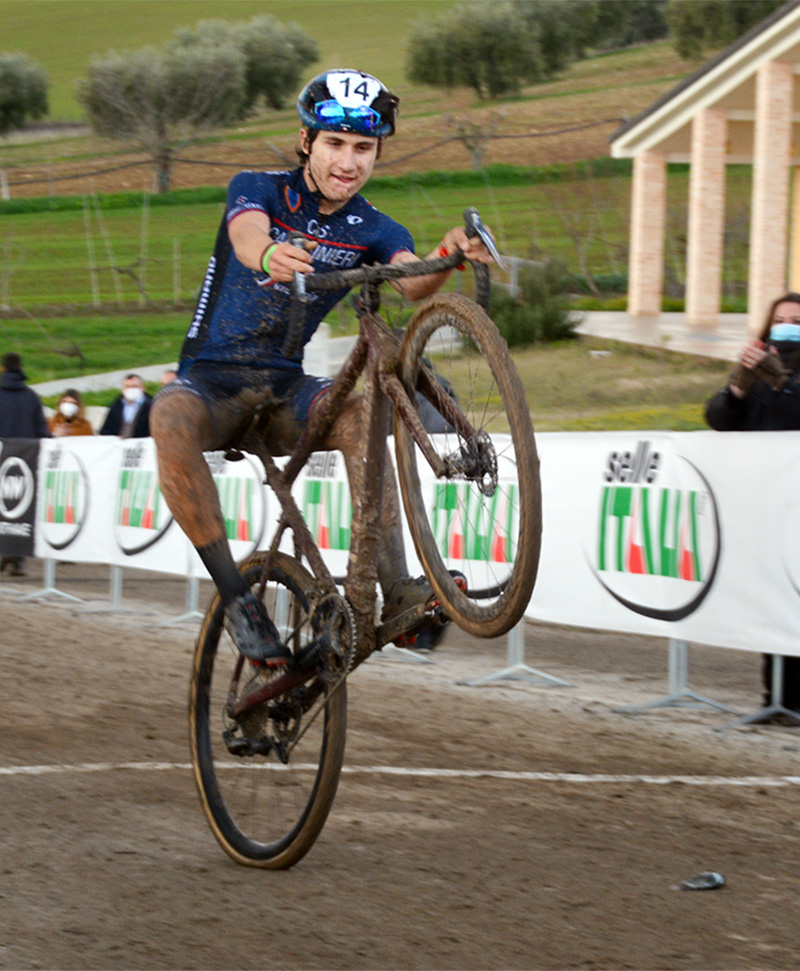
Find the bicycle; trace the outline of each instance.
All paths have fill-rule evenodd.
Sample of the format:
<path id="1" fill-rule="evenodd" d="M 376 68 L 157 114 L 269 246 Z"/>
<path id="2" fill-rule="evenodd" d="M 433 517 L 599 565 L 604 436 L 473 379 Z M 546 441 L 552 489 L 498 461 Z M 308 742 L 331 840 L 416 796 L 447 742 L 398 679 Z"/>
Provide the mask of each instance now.
<path id="1" fill-rule="evenodd" d="M 505 343 L 483 307 L 460 294 L 436 294 L 414 312 L 401 338 L 380 316 L 378 290 L 383 281 L 436 272 L 462 264 L 460 252 L 424 261 L 329 272 L 296 279 L 292 318 L 283 351 L 290 353 L 301 332 L 305 291 L 358 285 L 359 335 L 351 353 L 281 469 L 263 443 L 269 412 L 258 413 L 236 449 L 258 455 L 282 510 L 270 547 L 240 563 L 240 571 L 266 604 L 293 657 L 287 668 L 270 671 L 245 661 L 223 629 L 224 612 L 218 596 L 210 603 L 196 643 L 190 697 L 190 732 L 194 773 L 205 815 L 221 847 L 238 863 L 275 869 L 288 868 L 307 854 L 323 827 L 335 795 L 345 750 L 348 675 L 375 651 L 412 630 L 450 620 L 472 634 L 496 638 L 519 621 L 532 595 L 540 554 L 541 508 L 538 456 L 525 393 Z M 364 438 L 359 480 L 350 484 L 353 507 L 348 567 L 341 594 L 292 495 L 292 486 L 359 379 L 363 378 Z M 436 602 L 413 608 L 386 624 L 376 624 L 377 586 L 376 556 L 390 409 L 392 413 L 399 486 L 417 554 L 436 595 Z M 417 392 L 434 405 L 453 432 L 429 436 L 420 422 L 415 405 Z M 488 307 L 488 267 L 475 263 L 477 301 Z M 433 365 L 459 389 L 459 404 L 437 383 Z M 486 233 L 475 210 L 466 210 L 468 232 Z M 423 479 L 435 475 L 433 511 Z M 487 530 L 504 518 L 493 545 Z M 468 582 L 450 573 L 451 564 L 459 567 Z M 456 535 L 474 546 L 459 551 Z"/>

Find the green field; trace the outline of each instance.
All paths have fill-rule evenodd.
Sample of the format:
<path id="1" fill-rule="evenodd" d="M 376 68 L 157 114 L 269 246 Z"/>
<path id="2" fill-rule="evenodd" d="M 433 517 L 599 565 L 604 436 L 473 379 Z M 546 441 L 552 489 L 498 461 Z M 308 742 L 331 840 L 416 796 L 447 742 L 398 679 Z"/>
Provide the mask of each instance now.
<path id="1" fill-rule="evenodd" d="M 103 200 L 75 199 L 75 210 L 48 211 L 3 215 L 0 244 L 3 260 L 0 275 L 0 304 L 29 309 L 60 304 L 92 304 L 95 300 L 94 284 L 101 304 L 108 306 L 139 301 L 140 292 L 133 274 L 143 279 L 149 301 L 191 299 L 201 282 L 222 212 L 222 201 L 142 208 L 139 197 L 135 208 L 104 209 Z M 430 185 L 426 179 L 376 180 L 365 192 L 370 201 L 411 229 L 421 254 L 431 251 L 447 228 L 461 222 L 465 206 L 476 205 L 506 253 L 524 258 L 546 256 L 557 258 L 578 270 L 575 247 L 564 233 L 562 206 L 577 214 L 582 204 L 581 185 L 537 185 L 521 176 L 511 184 L 487 171 L 479 178 L 461 179 L 445 176 L 440 184 Z M 599 273 L 625 272 L 624 241 L 627 232 L 630 179 L 624 176 L 604 180 L 591 216 L 602 228 L 588 250 L 591 263 Z M 90 267 L 97 266 L 94 281 Z"/>
<path id="2" fill-rule="evenodd" d="M 75 98 L 75 84 L 85 75 L 92 55 L 103 55 L 108 49 L 123 50 L 163 44 L 178 26 L 189 27 L 204 19 L 246 20 L 258 14 L 270 14 L 285 23 L 298 22 L 320 47 L 320 66 L 356 66 L 375 73 L 391 86 L 402 83 L 405 42 L 411 24 L 417 19 L 426 19 L 452 5 L 452 0 L 301 0 L 0 0 L 1 50 L 23 52 L 43 66 L 50 76 L 51 118 L 59 120 L 80 120 L 82 111 Z"/>
<path id="3" fill-rule="evenodd" d="M 92 197 L 0 203 L 0 305 L 27 311 L 63 305 L 113 308 L 136 306 L 143 302 L 191 302 L 201 282 L 222 212 L 223 188 L 176 193 L 169 201 L 155 198 L 145 207 L 141 196 Z M 420 174 L 396 178 L 376 178 L 365 190 L 370 201 L 410 228 L 421 255 L 433 249 L 446 229 L 460 222 L 465 206 L 476 205 L 506 254 L 524 259 L 556 258 L 577 275 L 587 266 L 594 276 L 626 273 L 631 180 L 629 166 L 615 163 L 617 174 L 575 179 L 576 167 L 542 170 L 488 168 L 479 173 Z M 688 177 L 685 167 L 673 167 L 669 177 L 669 237 L 666 262 L 676 285 L 681 284 L 684 258 L 679 241 L 684 238 Z M 725 262 L 725 294 L 732 298 L 743 291 L 746 278 L 746 235 L 730 233 Z M 728 220 L 734 227 L 737 215 L 746 220 L 751 178 L 747 169 L 731 167 L 728 180 Z M 562 176 L 545 181 L 546 174 Z"/>

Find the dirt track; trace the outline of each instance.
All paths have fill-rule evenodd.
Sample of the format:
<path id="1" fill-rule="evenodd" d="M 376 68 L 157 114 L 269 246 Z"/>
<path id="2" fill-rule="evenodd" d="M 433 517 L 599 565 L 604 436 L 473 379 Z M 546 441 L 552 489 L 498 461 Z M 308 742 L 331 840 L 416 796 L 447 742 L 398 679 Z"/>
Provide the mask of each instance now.
<path id="1" fill-rule="evenodd" d="M 383 656 L 369 661 L 351 680 L 347 766 L 332 814 L 317 844 L 299 866 L 282 874 L 237 867 L 218 849 L 202 816 L 190 773 L 185 712 L 193 626 L 156 626 L 185 610 L 182 581 L 126 572 L 123 605 L 134 613 L 92 612 L 109 594 L 105 569 L 61 564 L 56 585 L 91 602 L 80 605 L 52 598 L 22 604 L 12 595 L 41 590 L 40 564 L 33 560 L 29 578 L 0 582 L 2 717 L 0 721 L 0 785 L 4 839 L 0 886 L 0 968 L 798 968 L 797 916 L 800 905 L 800 784 L 770 785 L 766 780 L 799 775 L 800 731 L 774 726 L 713 732 L 733 717 L 711 709 L 663 708 L 632 716 L 615 713 L 614 706 L 654 700 L 666 694 L 666 644 L 632 636 L 527 625 L 527 663 L 570 682 L 568 689 L 506 681 L 477 689 L 456 683 L 505 666 L 506 641 L 479 642 L 452 628 L 430 664 Z M 692 647 L 690 684 L 694 690 L 746 712 L 759 706 L 758 656 Z M 573 773 L 572 778 L 389 775 L 375 769 L 382 766 L 517 773 Z M 728 878 L 725 889 L 703 893 L 675 892 L 673 882 L 703 870 L 719 870 Z M 692 776 L 698 784 L 644 781 L 641 776 Z M 718 779 L 762 779 L 735 786 Z"/>

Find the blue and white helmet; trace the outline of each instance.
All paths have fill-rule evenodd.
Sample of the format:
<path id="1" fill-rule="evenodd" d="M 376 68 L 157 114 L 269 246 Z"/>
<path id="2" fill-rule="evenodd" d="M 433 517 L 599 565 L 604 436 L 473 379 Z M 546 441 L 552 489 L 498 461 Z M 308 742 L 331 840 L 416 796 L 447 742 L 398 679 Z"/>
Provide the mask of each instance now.
<path id="1" fill-rule="evenodd" d="M 380 138 L 394 134 L 399 98 L 390 92 L 377 78 L 360 71 L 348 69 L 326 71 L 313 79 L 302 89 L 297 102 L 297 110 L 303 124 L 307 129 L 355 133 Z"/>

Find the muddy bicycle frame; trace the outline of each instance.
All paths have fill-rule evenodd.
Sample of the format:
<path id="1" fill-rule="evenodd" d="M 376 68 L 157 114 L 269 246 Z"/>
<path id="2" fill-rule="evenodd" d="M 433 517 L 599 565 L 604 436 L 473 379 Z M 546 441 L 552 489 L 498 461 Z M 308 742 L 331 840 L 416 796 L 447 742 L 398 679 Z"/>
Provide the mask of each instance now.
<path id="1" fill-rule="evenodd" d="M 386 281 L 438 273 L 464 263 L 463 254 L 459 251 L 451 255 L 417 262 L 335 271 L 303 279 L 308 290 L 336 289 L 361 283 L 361 293 L 354 299 L 359 321 L 359 337 L 325 396 L 315 408 L 301 436 L 282 470 L 269 452 L 262 436 L 251 433 L 244 438 L 241 446 L 259 457 L 264 465 L 267 482 L 277 498 L 282 511 L 264 566 L 259 595 L 263 595 L 271 560 L 288 528 L 293 535 L 295 557 L 305 559 L 322 587 L 320 594 L 336 593 L 336 583 L 293 496 L 291 487 L 313 452 L 319 449 L 360 377 L 364 377 L 361 407 L 364 423 L 357 464 L 358 478 L 349 483 L 353 508 L 350 549 L 344 592 L 355 619 L 356 647 L 351 667 L 355 667 L 376 650 L 403 634 L 410 622 L 425 617 L 425 604 L 418 607 L 410 619 L 408 612 L 388 623 L 375 627 L 375 612 L 377 597 L 377 557 L 387 460 L 387 442 L 392 408 L 409 430 L 437 477 L 445 473 L 445 461 L 432 449 L 416 409 L 397 374 L 400 339 L 379 314 L 378 288 Z M 477 435 L 460 408 L 442 389 L 431 373 L 422 369 L 416 389 L 432 402 L 447 422 L 467 441 Z M 291 357 L 302 328 L 305 294 L 298 288 L 283 353 Z M 488 268 L 474 263 L 478 296 L 484 304 L 488 302 Z M 272 691 L 286 690 L 288 683 L 303 680 L 307 673 L 289 670 L 273 684 Z"/>

